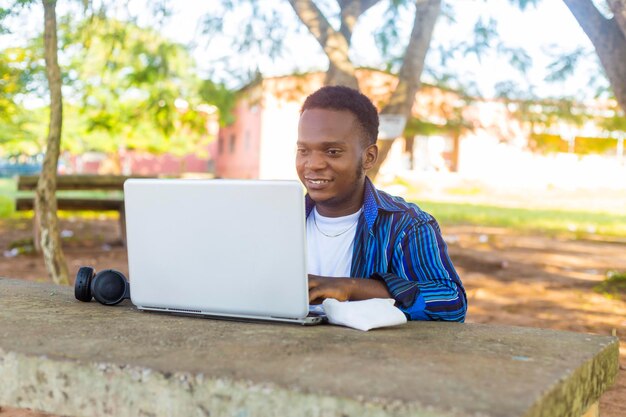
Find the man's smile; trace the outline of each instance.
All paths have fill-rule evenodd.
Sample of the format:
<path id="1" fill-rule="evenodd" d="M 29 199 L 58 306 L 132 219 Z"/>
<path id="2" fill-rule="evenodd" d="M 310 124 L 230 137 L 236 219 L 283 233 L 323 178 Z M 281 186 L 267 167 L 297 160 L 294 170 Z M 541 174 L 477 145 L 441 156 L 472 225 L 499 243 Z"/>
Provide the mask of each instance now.
<path id="1" fill-rule="evenodd" d="M 305 177 L 306 182 L 310 185 L 318 186 L 322 186 L 331 182 L 332 181 L 328 179 L 316 178 Z"/>

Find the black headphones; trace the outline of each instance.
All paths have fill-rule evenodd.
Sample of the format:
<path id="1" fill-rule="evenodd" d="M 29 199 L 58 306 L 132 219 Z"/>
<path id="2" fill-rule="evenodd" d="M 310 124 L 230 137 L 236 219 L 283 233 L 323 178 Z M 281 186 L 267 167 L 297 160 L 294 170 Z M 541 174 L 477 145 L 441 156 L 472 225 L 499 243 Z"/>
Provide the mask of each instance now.
<path id="1" fill-rule="evenodd" d="M 130 298 L 130 286 L 128 281 L 122 273 L 116 270 L 110 269 L 99 272 L 96 274 L 94 268 L 90 267 L 82 267 L 78 270 L 75 282 L 75 298 L 86 303 L 92 300 L 92 296 L 99 302 L 105 305 L 114 305 L 120 303 L 122 300 Z"/>

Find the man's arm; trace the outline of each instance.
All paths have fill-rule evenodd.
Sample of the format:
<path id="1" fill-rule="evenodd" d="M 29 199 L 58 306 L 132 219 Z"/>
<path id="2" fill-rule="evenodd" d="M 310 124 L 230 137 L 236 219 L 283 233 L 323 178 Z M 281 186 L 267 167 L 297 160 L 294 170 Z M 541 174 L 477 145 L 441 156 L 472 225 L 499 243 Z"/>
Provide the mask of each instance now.
<path id="1" fill-rule="evenodd" d="M 376 272 L 371 278 L 383 280 L 399 308 L 408 315 L 411 320 L 427 320 L 464 321 L 467 308 L 466 296 L 460 280 L 448 255 L 446 245 L 443 239 L 437 221 L 433 220 L 412 227 L 395 247 L 391 264 L 388 272 Z"/>
<path id="2" fill-rule="evenodd" d="M 392 297 L 383 281 L 359 278 L 346 278 L 324 277 L 309 274 L 309 302 L 312 304 L 318 304 L 327 298 L 333 298 L 339 301 L 346 301 L 350 300 L 354 301 L 375 298 L 392 298 Z"/>
<path id="3" fill-rule="evenodd" d="M 357 278 L 332 278 L 309 275 L 309 298 L 311 303 L 320 303 L 326 298 L 334 298 L 341 301 L 375 298 L 392 298 L 396 300 L 396 305 L 412 320 L 427 320 L 464 321 L 467 308 L 465 293 L 457 274 L 447 254 L 447 248 L 435 220 L 412 227 L 393 249 L 393 258 L 388 272 L 376 272 L 369 279 Z"/>

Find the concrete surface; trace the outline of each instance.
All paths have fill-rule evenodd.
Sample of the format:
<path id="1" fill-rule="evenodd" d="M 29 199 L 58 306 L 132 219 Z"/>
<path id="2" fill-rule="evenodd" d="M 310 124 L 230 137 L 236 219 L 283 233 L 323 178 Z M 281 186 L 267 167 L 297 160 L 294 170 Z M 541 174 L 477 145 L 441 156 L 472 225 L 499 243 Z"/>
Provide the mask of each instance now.
<path id="1" fill-rule="evenodd" d="M 139 312 L 128 303 L 113 307 L 75 301 L 72 288 L 0 278 L 0 405 L 26 407 L 72 416 L 372 416 L 395 416 L 580 417 L 612 383 L 618 371 L 618 338 L 539 329 L 471 324 L 411 322 L 399 327 L 365 332 L 326 325 L 311 327 L 275 324 L 234 322 Z"/>

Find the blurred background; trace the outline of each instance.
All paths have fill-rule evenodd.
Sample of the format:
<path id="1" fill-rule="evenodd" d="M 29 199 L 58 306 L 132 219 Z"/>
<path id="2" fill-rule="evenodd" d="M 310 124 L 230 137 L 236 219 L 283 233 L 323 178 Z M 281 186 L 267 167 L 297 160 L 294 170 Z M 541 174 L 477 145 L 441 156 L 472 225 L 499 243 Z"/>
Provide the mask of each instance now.
<path id="1" fill-rule="evenodd" d="M 58 146 L 57 176 L 92 175 L 100 177 L 155 176 L 213 178 L 296 179 L 294 163 L 299 108 L 306 96 L 325 84 L 344 84 L 359 89 L 373 100 L 381 114 L 380 163 L 370 174 L 379 187 L 418 204 L 439 219 L 453 260 L 469 293 L 468 321 L 513 324 L 617 335 L 621 340 L 621 369 L 616 386 L 602 398 L 603 416 L 626 416 L 626 157 L 623 150 L 626 131 L 626 3 L 622 0 L 353 0 L 68 1 L 0 0 L 0 276 L 45 281 L 55 279 L 37 250 L 33 209 L 18 209 L 17 200 L 33 198 L 33 190 L 17 189 L 22 177 L 40 174 L 50 146 L 49 127 L 52 106 L 43 27 L 53 9 L 60 80 L 63 114 Z M 119 214 L 116 210 L 59 210 L 59 234 L 70 275 L 85 264 L 128 272 Z M 122 199 L 121 190 L 59 190 L 55 195 L 68 199 Z"/>

